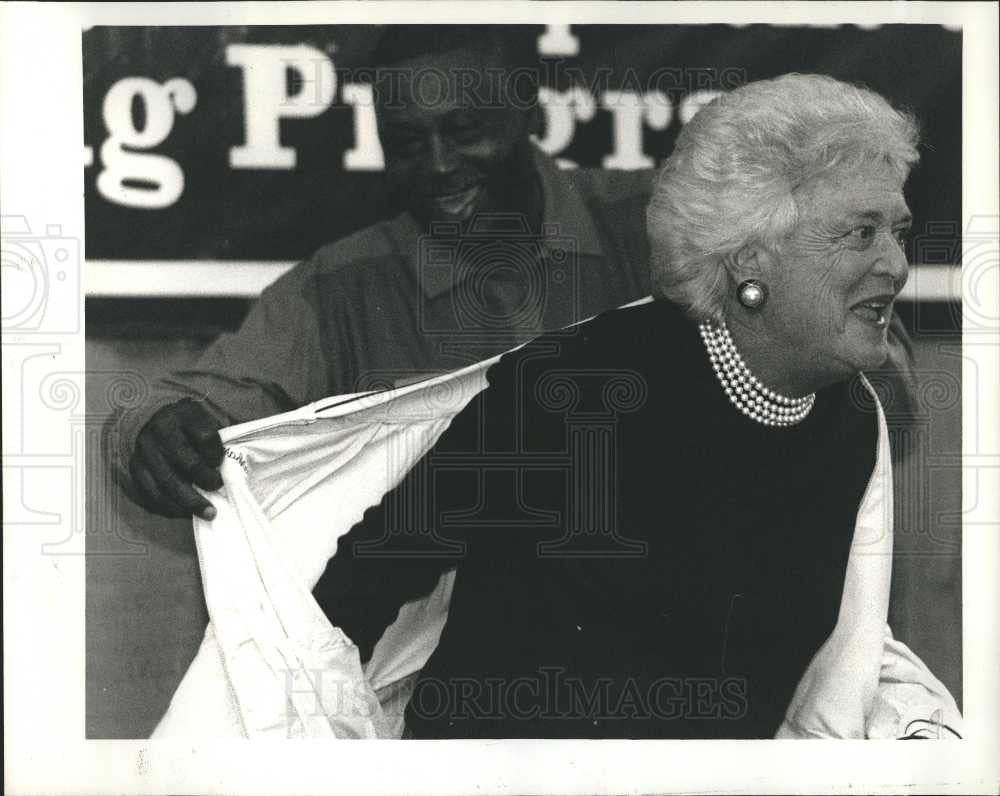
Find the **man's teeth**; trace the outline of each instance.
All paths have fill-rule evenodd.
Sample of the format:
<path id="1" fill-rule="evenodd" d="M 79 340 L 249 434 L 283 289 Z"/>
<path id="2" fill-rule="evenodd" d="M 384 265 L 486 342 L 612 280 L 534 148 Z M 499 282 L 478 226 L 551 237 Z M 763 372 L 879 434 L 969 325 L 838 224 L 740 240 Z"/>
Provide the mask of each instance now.
<path id="1" fill-rule="evenodd" d="M 439 207 L 449 214 L 456 215 L 464 212 L 471 207 L 478 194 L 478 185 L 461 192 L 435 197 L 435 201 Z"/>

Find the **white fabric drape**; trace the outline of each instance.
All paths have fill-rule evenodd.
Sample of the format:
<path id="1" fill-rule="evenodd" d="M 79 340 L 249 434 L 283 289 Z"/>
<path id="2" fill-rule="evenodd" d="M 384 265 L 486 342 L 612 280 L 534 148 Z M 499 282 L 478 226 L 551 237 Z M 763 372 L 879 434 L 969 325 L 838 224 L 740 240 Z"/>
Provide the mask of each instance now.
<path id="1" fill-rule="evenodd" d="M 446 618 L 453 577 L 446 574 L 430 597 L 407 604 L 362 669 L 356 646 L 328 621 L 311 594 L 342 536 L 429 450 L 454 417 L 486 384 L 485 371 L 498 357 L 428 381 L 380 393 L 332 398 L 285 414 L 228 428 L 221 433 L 227 451 L 221 471 L 225 487 L 210 497 L 219 512 L 213 522 L 193 521 L 210 623 L 201 647 L 152 737 L 285 737 L 398 738 L 402 733 L 402 714 L 415 677 L 435 648 Z M 878 409 L 879 435 L 877 460 L 858 515 L 838 621 L 832 634 L 815 656 L 797 688 L 777 737 L 820 738 L 901 737 L 913 720 L 931 720 L 912 729 L 946 724 L 960 732 L 960 717 L 951 695 L 910 650 L 890 636 L 886 622 L 892 557 L 892 484 L 885 418 Z"/>
<path id="2" fill-rule="evenodd" d="M 777 738 L 897 738 L 919 729 L 926 732 L 928 725 L 918 724 L 907 730 L 911 721 L 928 720 L 936 727 L 947 725 L 960 733 L 961 718 L 951 695 L 911 650 L 893 638 L 887 624 L 893 548 L 893 506 L 891 456 L 884 414 L 871 385 L 862 376 L 863 382 L 876 404 L 879 427 L 876 462 L 858 512 L 838 619 L 833 632 L 815 655 L 797 687 Z M 939 737 L 954 738 L 947 730 Z"/>
<path id="3" fill-rule="evenodd" d="M 327 620 L 311 594 L 342 536 L 430 449 L 456 413 L 486 386 L 485 371 L 498 357 L 444 376 L 391 391 L 358 396 L 339 396 L 284 414 L 224 429 L 223 489 L 210 497 L 218 512 L 214 521 L 193 520 L 210 623 L 201 647 L 152 737 L 400 737 L 403 713 L 414 673 L 419 671 L 435 648 L 446 618 L 454 575 L 446 574 L 430 597 L 409 603 L 380 641 L 363 671 L 355 645 Z"/>

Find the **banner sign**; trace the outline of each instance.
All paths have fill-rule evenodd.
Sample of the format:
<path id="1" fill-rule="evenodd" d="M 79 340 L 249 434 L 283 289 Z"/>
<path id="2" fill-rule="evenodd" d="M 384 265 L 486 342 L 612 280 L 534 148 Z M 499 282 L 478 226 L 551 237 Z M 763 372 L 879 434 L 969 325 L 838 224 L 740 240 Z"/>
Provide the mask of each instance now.
<path id="1" fill-rule="evenodd" d="M 369 85 L 358 76 L 371 67 L 370 52 L 383 27 L 350 25 L 272 27 L 95 27 L 83 33 L 86 229 L 87 260 L 255 262 L 300 260 L 319 246 L 400 210 L 381 185 L 382 158 Z M 537 143 L 564 167 L 647 168 L 668 157 L 680 127 L 720 91 L 790 71 L 817 72 L 866 85 L 919 116 L 923 131 L 922 160 L 906 189 L 918 234 L 931 230 L 945 248 L 957 244 L 961 205 L 961 32 L 931 25 L 790 27 L 768 25 L 560 26 L 518 28 L 535 49 L 545 127 Z"/>

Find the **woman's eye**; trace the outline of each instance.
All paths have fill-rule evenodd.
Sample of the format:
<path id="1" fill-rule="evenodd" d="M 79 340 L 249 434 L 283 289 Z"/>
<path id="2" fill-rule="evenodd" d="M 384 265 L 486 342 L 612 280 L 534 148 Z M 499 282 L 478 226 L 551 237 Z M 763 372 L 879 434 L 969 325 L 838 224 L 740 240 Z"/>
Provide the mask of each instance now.
<path id="1" fill-rule="evenodd" d="M 847 238 L 850 243 L 859 248 L 866 248 L 871 244 L 875 237 L 877 230 L 874 225 L 866 224 L 855 228 L 848 233 Z"/>

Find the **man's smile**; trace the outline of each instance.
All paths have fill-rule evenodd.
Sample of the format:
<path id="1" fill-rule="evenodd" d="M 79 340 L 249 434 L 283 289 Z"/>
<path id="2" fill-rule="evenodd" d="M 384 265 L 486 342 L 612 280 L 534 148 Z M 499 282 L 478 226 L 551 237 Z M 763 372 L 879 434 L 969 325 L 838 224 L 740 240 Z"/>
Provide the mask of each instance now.
<path id="1" fill-rule="evenodd" d="M 476 184 L 468 188 L 457 192 L 433 195 L 432 199 L 433 203 L 440 211 L 450 216 L 456 216 L 464 218 L 471 214 L 477 204 L 483 190 L 481 184 Z"/>

